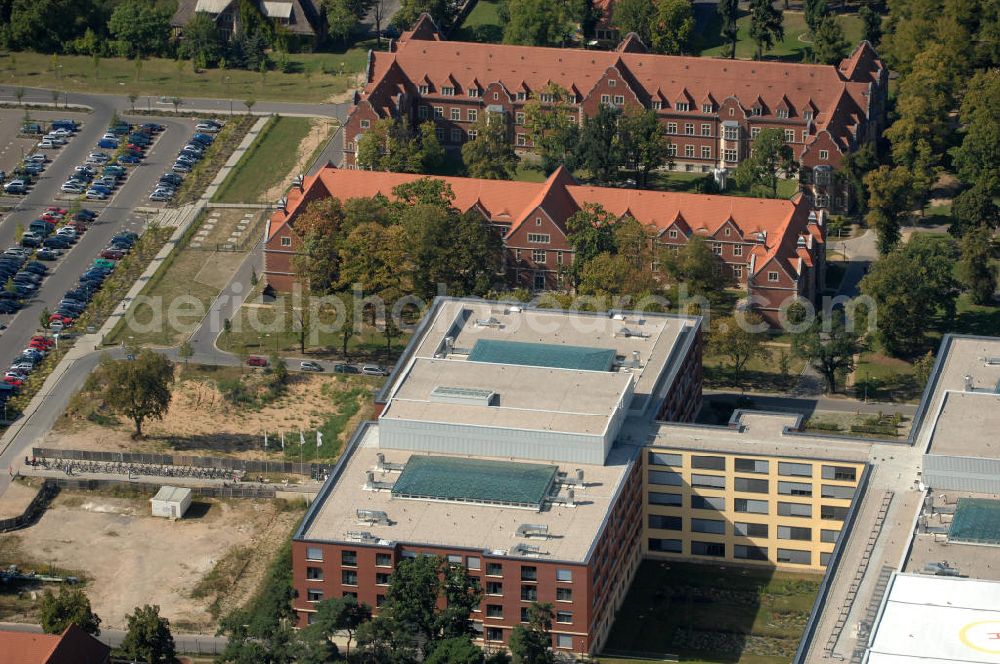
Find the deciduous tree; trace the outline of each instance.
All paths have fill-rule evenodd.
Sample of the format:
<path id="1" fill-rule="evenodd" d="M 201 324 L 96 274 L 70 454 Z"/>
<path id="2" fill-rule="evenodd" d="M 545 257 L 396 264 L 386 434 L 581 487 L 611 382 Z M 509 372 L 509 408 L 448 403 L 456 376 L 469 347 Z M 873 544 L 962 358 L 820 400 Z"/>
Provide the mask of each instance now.
<path id="1" fill-rule="evenodd" d="M 878 232 L 878 247 L 881 254 L 886 255 L 896 247 L 900 239 L 901 218 L 908 212 L 912 198 L 912 176 L 906 168 L 883 166 L 869 173 L 864 180 L 866 188 L 869 193 L 868 212 L 866 216 L 867 224 Z"/>
<path id="2" fill-rule="evenodd" d="M 880 43 L 882 35 L 882 21 L 881 17 L 877 11 L 868 5 L 864 5 L 859 9 L 858 14 L 862 20 L 863 26 L 862 38 L 872 44 L 873 46 L 878 47 Z"/>
<path id="3" fill-rule="evenodd" d="M 855 365 L 854 357 L 865 349 L 861 334 L 846 324 L 843 311 L 838 309 L 832 312 L 827 320 L 816 318 L 809 329 L 794 336 L 792 342 L 792 350 L 794 354 L 805 360 L 826 379 L 828 392 L 836 393 L 838 376 L 853 371 Z"/>
<path id="4" fill-rule="evenodd" d="M 626 167 L 636 172 L 636 179 L 638 187 L 646 187 L 651 172 L 670 163 L 669 146 L 670 142 L 663 125 L 658 119 L 655 111 L 635 107 L 624 113 L 620 120 L 619 129 Z M 688 0 L 680 0 L 688 4 Z"/>
<path id="5" fill-rule="evenodd" d="M 654 0 L 655 12 L 651 32 L 652 46 L 653 50 L 660 53 L 677 55 L 690 52 L 695 23 L 694 18 L 692 4 L 689 0 Z"/>
<path id="6" fill-rule="evenodd" d="M 200 60 L 207 66 L 216 66 L 223 53 L 223 43 L 214 20 L 206 12 L 196 12 L 184 27 L 183 38 L 180 42 L 178 49 L 180 56 L 193 60 Z"/>
<path id="7" fill-rule="evenodd" d="M 665 253 L 662 261 L 669 275 L 674 279 L 687 285 L 690 292 L 706 297 L 711 300 L 717 300 L 723 290 L 735 284 L 730 270 L 720 268 L 720 261 L 706 241 L 697 235 L 692 235 L 686 244 L 675 254 Z"/>
<path id="8" fill-rule="evenodd" d="M 984 305 L 991 302 L 997 289 L 997 271 L 992 262 L 993 255 L 992 248 L 992 231 L 984 226 L 978 226 L 963 236 L 960 243 L 961 258 L 958 264 L 957 275 L 959 279 L 968 291 L 970 298 L 975 304 Z"/>
<path id="9" fill-rule="evenodd" d="M 632 32 L 636 33 L 646 45 L 651 45 L 651 29 L 656 11 L 654 3 L 649 0 L 618 0 L 614 5 L 614 22 L 622 35 Z"/>
<path id="10" fill-rule="evenodd" d="M 41 599 L 39 606 L 39 620 L 44 632 L 52 634 L 59 634 L 72 624 L 76 626 L 89 634 L 96 636 L 100 635 L 100 625 L 102 621 L 92 610 L 89 600 L 82 590 L 76 589 L 70 589 L 64 586 L 60 590 L 58 595 L 54 595 L 50 590 L 46 590 Z"/>
<path id="11" fill-rule="evenodd" d="M 823 64 L 837 64 L 848 54 L 849 46 L 840 23 L 834 15 L 825 15 L 813 33 L 813 58 L 815 62 Z"/>
<path id="12" fill-rule="evenodd" d="M 161 419 L 168 409 L 171 399 L 171 391 L 174 381 L 174 364 L 165 357 L 148 349 L 142 349 L 133 360 L 113 360 L 107 357 L 102 360 L 98 370 L 99 381 L 103 388 L 101 396 L 110 409 L 130 419 L 134 425 L 133 438 L 142 437 L 142 425 L 148 419 Z"/>
<path id="13" fill-rule="evenodd" d="M 336 632 L 345 631 L 347 635 L 347 652 L 350 652 L 351 643 L 358 628 L 372 618 L 372 611 L 368 605 L 358 602 L 356 598 L 347 596 L 324 600 L 316 605 L 316 611 L 311 625 L 304 630 L 310 637 L 317 636 L 327 639 Z"/>
<path id="14" fill-rule="evenodd" d="M 569 217 L 565 222 L 568 234 L 567 238 L 574 251 L 573 264 L 568 268 L 574 284 L 578 283 L 582 268 L 591 260 L 603 252 L 612 253 L 616 251 L 615 236 L 616 217 L 598 204 L 587 203 L 580 210 Z"/>
<path id="15" fill-rule="evenodd" d="M 470 636 L 461 636 L 457 637 L 447 638 L 435 644 L 429 655 L 424 660 L 424 664 L 483 664 L 483 651 L 473 643 Z"/>
<path id="16" fill-rule="evenodd" d="M 551 605 L 534 602 L 528 607 L 529 617 L 527 625 L 519 624 L 513 629 L 508 644 L 513 664 L 554 664 L 556 658 L 550 647 L 551 643 L 552 609 Z"/>
<path id="17" fill-rule="evenodd" d="M 765 344 L 767 335 L 758 330 L 765 324 L 759 314 L 748 312 L 740 320 L 732 316 L 717 319 L 709 335 L 708 346 L 710 352 L 724 357 L 728 360 L 734 384 L 739 384 L 743 372 L 748 362 L 753 359 L 770 360 L 771 354 Z"/>
<path id="18" fill-rule="evenodd" d="M 580 165 L 588 170 L 594 179 L 607 183 L 617 181 L 620 177 L 620 170 L 625 162 L 626 152 L 620 136 L 619 123 L 622 112 L 620 108 L 603 104 L 595 115 L 584 117 L 577 152 Z"/>
<path id="19" fill-rule="evenodd" d="M 781 174 L 792 175 L 797 171 L 797 162 L 790 146 L 786 144 L 781 130 L 773 128 L 765 128 L 753 139 L 750 156 L 739 164 L 735 170 L 734 177 L 739 186 L 753 192 L 762 192 L 771 198 L 777 198 L 778 181 Z"/>
<path id="20" fill-rule="evenodd" d="M 724 43 L 724 56 L 731 59 L 735 58 L 737 44 L 738 42 L 738 29 L 739 5 L 738 0 L 719 0 L 717 10 L 721 18 L 722 23 L 720 33 Z"/>
<path id="21" fill-rule="evenodd" d="M 121 649 L 129 658 L 150 664 L 155 664 L 161 662 L 173 662 L 175 655 L 175 647 L 168 620 L 159 616 L 159 605 L 146 605 L 142 607 L 137 607 L 132 614 L 126 616 L 127 631 L 121 645 Z"/>
<path id="22" fill-rule="evenodd" d="M 960 237 L 965 233 L 979 227 L 995 229 L 1000 225 L 1000 211 L 986 185 L 978 181 L 975 185 L 963 191 L 953 199 L 952 210 L 953 220 L 950 230 L 954 235 Z"/>
<path id="23" fill-rule="evenodd" d="M 572 33 L 574 28 L 574 14 L 569 0 L 508 0 L 509 19 L 504 27 L 504 43 L 537 46 L 558 46 L 564 43 Z"/>
<path id="24" fill-rule="evenodd" d="M 562 165 L 573 171 L 576 165 L 576 150 L 579 139 L 579 125 L 576 119 L 576 111 L 568 102 L 568 91 L 554 84 L 549 84 L 542 93 L 551 97 L 552 101 L 544 103 L 534 95 L 524 106 L 526 128 L 530 139 L 541 161 L 541 167 L 544 173 L 549 174 Z M 648 6 L 648 0 L 642 0 Z"/>
<path id="25" fill-rule="evenodd" d="M 469 177 L 478 178 L 511 180 L 516 172 L 519 159 L 509 140 L 507 126 L 502 116 L 487 111 L 480 116 L 475 125 L 476 137 L 462 145 L 461 153 Z"/>
<path id="26" fill-rule="evenodd" d="M 111 15 L 108 25 L 109 30 L 116 39 L 128 45 L 128 57 L 140 57 L 163 53 L 170 35 L 169 23 L 171 12 L 144 0 L 126 0 L 117 5 Z"/>
<path id="27" fill-rule="evenodd" d="M 772 0 L 750 0 L 750 16 L 751 22 L 750 35 L 755 45 L 755 59 L 761 59 L 765 51 L 770 50 L 776 43 L 784 38 L 782 10 L 774 7 Z"/>

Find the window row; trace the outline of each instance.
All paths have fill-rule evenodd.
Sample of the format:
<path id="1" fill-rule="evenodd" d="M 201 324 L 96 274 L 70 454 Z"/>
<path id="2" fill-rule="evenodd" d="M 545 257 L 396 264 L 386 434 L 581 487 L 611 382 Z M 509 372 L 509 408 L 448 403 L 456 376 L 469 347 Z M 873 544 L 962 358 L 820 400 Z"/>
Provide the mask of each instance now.
<path id="1" fill-rule="evenodd" d="M 564 251 L 549 251 L 536 249 L 530 250 L 515 249 L 514 254 L 515 261 L 521 261 L 523 257 L 523 251 L 531 251 L 532 262 L 536 264 L 542 265 L 550 263 L 549 256 L 555 254 L 555 265 L 564 265 Z M 529 241 L 532 241 L 530 237 L 529 235 Z"/>
<path id="2" fill-rule="evenodd" d="M 690 531 L 702 533 L 723 535 L 727 534 L 726 521 L 721 519 L 692 518 L 690 520 Z M 769 524 L 745 522 L 733 522 L 733 535 L 741 537 L 768 538 L 770 534 Z M 670 515 L 649 514 L 648 519 L 648 526 L 653 529 L 683 531 L 683 517 Z M 813 529 L 809 527 L 778 525 L 777 530 L 777 539 L 807 541 L 813 541 Z M 840 530 L 833 530 L 821 529 L 821 542 L 835 542 Z"/>
<path id="3" fill-rule="evenodd" d="M 725 558 L 727 554 L 727 544 L 719 542 L 695 541 L 690 541 L 690 555 L 720 558 Z M 777 562 L 790 564 L 811 565 L 813 558 L 812 551 L 783 548 L 777 548 L 775 558 Z M 742 544 L 732 546 L 732 557 L 736 559 L 764 561 L 768 560 L 768 548 Z M 685 554 L 683 540 L 676 539 L 648 538 L 648 547 L 650 551 L 655 552 Z M 829 560 L 830 554 L 824 552 L 819 555 L 821 565 L 826 566 Z"/>
<path id="4" fill-rule="evenodd" d="M 733 498 L 733 511 L 739 513 L 770 514 L 770 501 L 761 499 Z M 797 503 L 777 501 L 777 514 L 781 516 L 804 517 L 809 518 L 813 517 L 813 505 L 809 503 Z M 722 511 L 726 509 L 725 498 L 721 496 L 702 496 L 695 494 L 690 497 L 690 509 Z M 665 506 L 684 507 L 682 494 L 654 491 L 649 491 L 647 498 L 648 504 Z M 844 520 L 849 508 L 845 506 L 821 505 L 821 519 Z M 824 497 L 833 498 L 849 498 L 853 496 L 853 488 L 848 495 L 827 495 L 824 491 Z M 846 489 L 849 487 L 828 487 L 838 489 Z M 651 483 L 657 484 L 651 479 Z"/>
<path id="5" fill-rule="evenodd" d="M 493 619 L 504 619 L 504 606 L 501 604 L 486 604 L 485 611 L 486 618 Z M 565 624 L 573 624 L 573 612 L 563 610 L 554 612 L 556 623 Z M 525 623 L 529 623 L 530 607 L 520 607 L 520 622 Z"/>
<path id="6" fill-rule="evenodd" d="M 504 586 L 503 582 L 486 580 L 484 592 L 488 596 L 495 596 L 500 597 L 504 596 Z M 538 601 L 538 586 L 534 585 L 520 585 L 520 599 L 523 601 Z M 573 590 L 570 588 L 556 587 L 556 601 L 565 602 L 573 602 Z"/>
<path id="7" fill-rule="evenodd" d="M 727 471 L 727 457 L 716 455 L 690 455 L 690 465 L 691 469 Z M 762 459 L 735 457 L 733 468 L 738 473 L 768 474 L 770 470 L 770 461 Z M 822 464 L 821 469 L 821 479 L 838 481 L 855 481 L 857 477 L 856 467 Z M 812 463 L 778 462 L 778 474 L 782 476 L 799 477 L 813 477 L 814 467 Z M 683 467 L 683 455 L 676 453 L 649 451 L 646 458 L 650 465 Z"/>

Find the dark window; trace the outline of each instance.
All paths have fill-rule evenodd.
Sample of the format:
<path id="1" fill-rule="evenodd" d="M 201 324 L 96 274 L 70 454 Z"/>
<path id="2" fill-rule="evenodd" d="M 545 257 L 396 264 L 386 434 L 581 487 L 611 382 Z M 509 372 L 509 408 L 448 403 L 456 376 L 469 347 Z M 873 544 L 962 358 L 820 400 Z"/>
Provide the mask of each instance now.
<path id="1" fill-rule="evenodd" d="M 313 589 L 309 589 L 307 592 L 307 602 L 318 602 L 323 600 L 324 594 L 322 590 Z"/>
<path id="2" fill-rule="evenodd" d="M 768 501 L 764 500 L 757 500 L 736 498 L 734 501 L 734 510 L 739 513 L 745 513 L 768 514 Z"/>
<path id="3" fill-rule="evenodd" d="M 767 524 L 763 524 L 744 522 L 734 522 L 734 534 L 738 536 L 753 537 L 768 537 L 769 530 Z"/>
<path id="4" fill-rule="evenodd" d="M 537 601 L 538 597 L 537 590 L 537 586 L 531 585 L 522 585 L 521 588 L 521 601 Z"/>
<path id="5" fill-rule="evenodd" d="M 735 559 L 758 560 L 762 561 L 767 560 L 767 549 L 763 547 L 759 547 L 751 545 L 738 545 L 734 545 L 734 551 L 733 555 Z"/>
<path id="6" fill-rule="evenodd" d="M 503 577 L 503 572 L 502 565 L 497 563 L 487 563 L 487 568 L 486 572 L 487 576 L 494 576 Z"/>
<path id="7" fill-rule="evenodd" d="M 357 551 L 343 550 L 342 553 L 342 565 L 347 566 L 357 566 Z"/>
<path id="8" fill-rule="evenodd" d="M 659 471 L 649 470 L 649 483 L 657 485 L 680 486 L 682 483 L 682 478 L 680 474 L 672 471 Z"/>
<path id="9" fill-rule="evenodd" d="M 693 509 L 721 511 L 725 509 L 725 501 L 724 497 L 708 497 L 695 494 L 691 496 L 691 508 Z"/>
<path id="10" fill-rule="evenodd" d="M 822 479 L 845 481 L 852 481 L 856 480 L 856 469 L 852 467 L 822 465 Z"/>
<path id="11" fill-rule="evenodd" d="M 358 581 L 357 572 L 352 570 L 342 570 L 342 584 L 356 586 Z"/>
<path id="12" fill-rule="evenodd" d="M 648 500 L 649 504 L 657 505 L 682 506 L 682 498 L 681 494 L 654 492 L 650 491 L 648 495 Z"/>
<path id="13" fill-rule="evenodd" d="M 557 601 L 572 601 L 572 589 L 568 588 L 556 588 L 556 597 Z"/>
<path id="14" fill-rule="evenodd" d="M 721 520 L 691 518 L 691 530 L 695 532 L 717 534 L 725 534 L 725 522 Z"/>
<path id="15" fill-rule="evenodd" d="M 650 528 L 670 530 L 675 530 L 679 531 L 683 529 L 682 522 L 682 518 L 677 516 L 668 516 L 664 515 L 650 514 L 648 518 Z"/>
<path id="16" fill-rule="evenodd" d="M 486 615 L 488 618 L 492 618 L 503 619 L 503 606 L 498 604 L 488 604 L 486 608 Z"/>
<path id="17" fill-rule="evenodd" d="M 788 476 L 812 477 L 812 464 L 803 463 L 779 462 L 778 467 L 779 475 Z"/>
<path id="18" fill-rule="evenodd" d="M 692 474 L 691 485 L 695 487 L 714 488 L 725 489 L 725 477 L 721 476 L 698 474 Z"/>
<path id="19" fill-rule="evenodd" d="M 491 641 L 503 641 L 503 630 L 499 628 L 491 627 L 487 627 L 485 632 L 486 634 L 486 640 Z"/>
<path id="20" fill-rule="evenodd" d="M 786 549 L 778 548 L 777 557 L 778 562 L 786 563 L 810 565 L 811 563 L 811 552 L 809 551 Z"/>
<path id="21" fill-rule="evenodd" d="M 501 582 L 487 581 L 485 593 L 488 595 L 502 595 L 503 586 Z"/>
<path id="22" fill-rule="evenodd" d="M 812 484 L 807 483 L 784 481 L 779 481 L 778 488 L 778 493 L 782 495 L 805 496 L 812 496 L 813 490 Z"/>
<path id="23" fill-rule="evenodd" d="M 714 470 L 726 470 L 725 457 L 719 456 L 712 456 L 692 455 L 691 460 L 691 464 L 692 468 Z"/>
<path id="24" fill-rule="evenodd" d="M 376 597 L 376 608 L 381 608 L 385 602 L 385 595 L 381 594 L 377 594 Z"/>
<path id="25" fill-rule="evenodd" d="M 830 485 L 824 484 L 822 486 L 822 498 L 851 499 L 854 494 L 854 488 L 849 486 Z"/>
<path id="26" fill-rule="evenodd" d="M 537 568 L 533 566 L 522 566 L 520 572 L 521 570 L 521 581 L 537 581 Z"/>
<path id="27" fill-rule="evenodd" d="M 846 519 L 849 508 L 845 507 L 832 506 L 828 505 L 821 505 L 821 519 L 828 520 L 837 520 L 842 521 Z"/>
<path id="28" fill-rule="evenodd" d="M 681 540 L 675 539 L 671 539 L 649 538 L 648 542 L 649 550 L 653 551 L 661 552 L 682 553 L 682 544 Z"/>
<path id="29" fill-rule="evenodd" d="M 324 577 L 322 568 L 314 567 L 307 567 L 307 580 L 323 580 Z"/>
<path id="30" fill-rule="evenodd" d="M 391 554 L 377 553 L 376 556 L 376 566 L 385 567 L 392 567 L 392 558 Z"/>
<path id="31" fill-rule="evenodd" d="M 812 541 L 812 532 L 811 528 L 801 527 L 784 526 L 778 525 L 778 538 L 781 539 L 805 541 Z"/>
<path id="32" fill-rule="evenodd" d="M 827 552 L 820 552 L 820 564 L 825 567 L 828 566 L 830 558 L 832 554 Z"/>
<path id="33" fill-rule="evenodd" d="M 681 454 L 653 452 L 651 450 L 648 454 L 648 463 L 655 465 L 676 466 L 678 467 L 682 465 L 682 459 Z"/>
<path id="34" fill-rule="evenodd" d="M 759 493 L 768 493 L 769 489 L 769 481 L 764 479 L 759 479 L 736 477 L 734 480 L 734 489 L 737 491 Z"/>
<path id="35" fill-rule="evenodd" d="M 766 460 L 762 460 L 746 458 L 735 458 L 735 470 L 738 472 L 765 474 L 769 472 L 769 462 Z"/>
<path id="36" fill-rule="evenodd" d="M 806 517 L 812 517 L 812 506 L 809 504 L 796 503 L 778 502 L 778 514 L 781 516 Z"/>
<path id="37" fill-rule="evenodd" d="M 376 572 L 376 585 L 390 585 L 391 574 L 382 572 Z"/>
<path id="38" fill-rule="evenodd" d="M 691 541 L 691 554 L 696 555 L 716 557 L 725 557 L 725 543 L 709 542 Z"/>
<path id="39" fill-rule="evenodd" d="M 821 532 L 821 541 L 829 543 L 835 543 L 840 533 L 840 530 L 822 529 Z"/>

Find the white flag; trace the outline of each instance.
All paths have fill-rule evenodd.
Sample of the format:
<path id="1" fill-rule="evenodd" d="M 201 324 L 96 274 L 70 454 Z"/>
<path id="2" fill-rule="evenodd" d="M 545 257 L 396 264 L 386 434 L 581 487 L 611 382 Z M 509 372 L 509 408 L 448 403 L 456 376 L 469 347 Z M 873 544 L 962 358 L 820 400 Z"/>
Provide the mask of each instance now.
<path id="1" fill-rule="evenodd" d="M 303 433 L 300 429 L 300 446 L 304 446 L 305 442 Z"/>
<path id="2" fill-rule="evenodd" d="M 268 447 L 268 436 L 266 430 L 264 433 L 264 449 L 266 450 Z"/>
<path id="3" fill-rule="evenodd" d="M 316 434 L 316 438 L 317 448 L 321 447 L 322 445 L 322 434 L 321 432 L 317 430 Z"/>
<path id="4" fill-rule="evenodd" d="M 281 435 L 281 449 L 284 450 L 285 448 L 285 439 L 284 432 L 281 432 L 280 437 Z"/>

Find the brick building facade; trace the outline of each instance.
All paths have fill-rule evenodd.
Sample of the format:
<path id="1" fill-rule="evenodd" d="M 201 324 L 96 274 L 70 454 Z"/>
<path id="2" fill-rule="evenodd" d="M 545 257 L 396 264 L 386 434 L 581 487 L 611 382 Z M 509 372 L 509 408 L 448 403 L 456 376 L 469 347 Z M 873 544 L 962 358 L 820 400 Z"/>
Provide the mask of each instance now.
<path id="1" fill-rule="evenodd" d="M 758 199 L 583 186 L 577 184 L 565 170 L 559 169 L 545 183 L 532 183 L 445 177 L 455 195 L 454 206 L 461 211 L 476 211 L 502 237 L 505 248 L 505 272 L 509 284 L 535 290 L 563 288 L 564 269 L 572 264 L 574 252 L 567 239 L 566 220 L 586 204 L 598 204 L 619 218 L 632 217 L 648 229 L 652 248 L 679 249 L 695 235 L 706 240 L 719 258 L 719 269 L 729 270 L 738 284 L 747 291 L 755 308 L 772 324 L 778 324 L 780 306 L 799 297 L 812 301 L 823 288 L 825 228 L 823 212 L 813 212 L 806 197 L 800 194 L 792 200 Z M 277 210 L 265 228 L 264 271 L 266 282 L 278 291 L 289 291 L 294 280 L 293 259 L 302 246 L 295 229 L 295 220 L 310 202 L 335 195 L 342 200 L 380 194 L 391 198 L 394 186 L 420 178 L 416 175 L 326 168 L 289 192 L 285 208 Z"/>
<path id="2" fill-rule="evenodd" d="M 510 127 L 510 138 L 518 150 L 528 151 L 533 147 L 525 125 L 525 105 L 533 99 L 550 104 L 548 87 L 553 84 L 566 91 L 579 120 L 604 106 L 653 108 L 665 126 L 674 150 L 673 169 L 707 173 L 717 169 L 733 170 L 749 153 L 751 141 L 763 127 L 781 129 L 801 164 L 800 184 L 817 208 L 840 212 L 851 205 L 846 183 L 834 175 L 843 156 L 875 138 L 883 126 L 889 74 L 869 43 L 863 42 L 838 65 L 815 65 L 658 55 L 650 54 L 635 34 L 631 34 L 612 52 L 444 41 L 429 17 L 424 16 L 386 52 L 371 52 L 367 70 L 367 84 L 356 100 L 343 129 L 344 165 L 353 169 L 358 138 L 380 118 L 398 118 L 413 123 L 434 120 L 439 138 L 446 148 L 457 149 L 469 139 L 473 124 L 487 112 L 503 114 Z"/>

